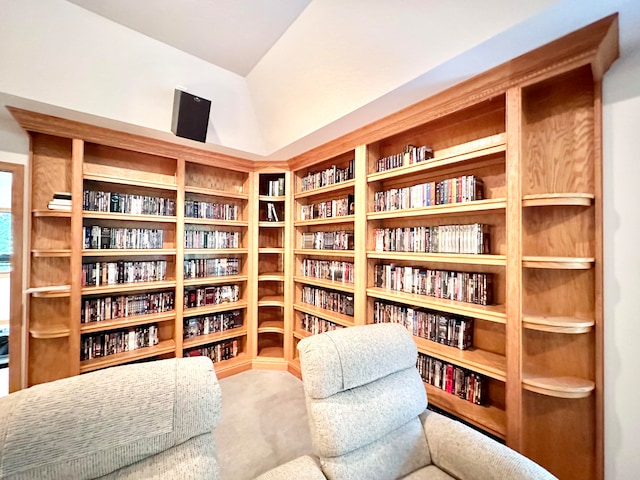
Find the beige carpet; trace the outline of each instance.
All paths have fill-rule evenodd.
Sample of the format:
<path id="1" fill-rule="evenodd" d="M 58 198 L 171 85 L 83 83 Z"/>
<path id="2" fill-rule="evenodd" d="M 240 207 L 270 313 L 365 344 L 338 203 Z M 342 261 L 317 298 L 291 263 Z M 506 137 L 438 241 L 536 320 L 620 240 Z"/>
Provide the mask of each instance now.
<path id="1" fill-rule="evenodd" d="M 222 395 L 222 417 L 215 433 L 222 478 L 226 480 L 239 480 L 252 479 L 271 468 L 302 455 L 312 453 L 302 382 L 288 372 L 259 370 L 252 370 L 220 380 Z"/>

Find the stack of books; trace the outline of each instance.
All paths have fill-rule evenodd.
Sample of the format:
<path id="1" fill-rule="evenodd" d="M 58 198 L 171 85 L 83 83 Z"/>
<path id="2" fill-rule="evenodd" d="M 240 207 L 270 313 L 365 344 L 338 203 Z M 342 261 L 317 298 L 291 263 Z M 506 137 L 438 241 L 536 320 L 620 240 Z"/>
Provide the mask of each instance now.
<path id="1" fill-rule="evenodd" d="M 53 199 L 48 203 L 48 207 L 50 210 L 71 211 L 72 207 L 71 198 L 71 193 L 67 192 L 55 192 L 53 195 Z"/>

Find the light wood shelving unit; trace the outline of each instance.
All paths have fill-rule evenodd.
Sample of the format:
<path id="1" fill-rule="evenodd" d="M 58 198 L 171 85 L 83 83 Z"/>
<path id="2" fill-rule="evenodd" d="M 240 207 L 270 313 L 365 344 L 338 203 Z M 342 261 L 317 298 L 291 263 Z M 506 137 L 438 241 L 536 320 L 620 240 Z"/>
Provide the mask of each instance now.
<path id="1" fill-rule="evenodd" d="M 618 52 L 617 17 L 611 16 L 407 108 L 286 161 L 256 162 L 11 108 L 12 113 L 31 138 L 30 232 L 26 298 L 26 344 L 27 386 L 132 361 L 185 355 L 190 350 L 229 341 L 235 357 L 214 363 L 220 377 L 251 368 L 286 369 L 301 376 L 296 344 L 316 331 L 374 323 L 375 302 L 473 319 L 473 343 L 466 351 L 414 336 L 418 352 L 482 376 L 484 396 L 481 406 L 425 383 L 429 403 L 497 438 L 546 467 L 559 478 L 603 479 L 603 401 L 602 112 L 601 81 Z M 488 306 L 387 289 L 375 284 L 378 264 L 493 275 L 493 298 Z M 490 239 L 488 250 L 480 254 L 400 251 L 378 251 L 375 229 L 487 224 Z M 484 181 L 484 198 L 473 201 L 376 212 L 375 193 L 469 175 Z M 93 323 L 81 323 L 82 301 L 100 296 L 174 291 L 175 305 L 172 311 Z M 84 187 L 107 191 L 170 198 L 176 202 L 176 214 L 169 217 L 99 213 L 81 210 Z M 90 287 L 81 286 L 82 263 L 167 260 L 167 275 L 163 281 Z M 83 248 L 82 226 L 162 228 L 165 242 L 159 249 L 95 250 Z M 158 326 L 158 345 L 80 361 L 82 337 L 153 324 Z M 242 311 L 243 326 L 185 339 L 191 319 L 236 310 Z M 241 295 L 237 302 L 186 308 L 185 289 L 237 285 Z M 239 271 L 230 275 L 183 278 L 184 265 L 193 259 L 239 258 Z M 187 248 L 183 238 L 188 230 L 237 232 L 241 238 L 236 248 Z M 433 147 L 434 159 L 378 172 L 375 166 L 380 158 L 402 152 L 406 145 Z M 327 290 L 352 299 L 353 316 L 303 302 L 304 288 Z M 305 233 L 352 231 L 353 244 L 347 251 L 310 248 L 301 241 Z M 190 201 L 237 205 L 239 214 L 236 219 L 186 218 L 184 205 Z M 342 216 L 302 217 L 303 207 L 352 198 L 353 208 Z M 302 187 L 312 174 L 350 167 L 352 175 L 341 182 Z M 302 269 L 304 262 L 320 271 L 344 263 L 351 264 L 352 283 Z M 71 212 L 48 211 L 47 204 L 54 192 L 71 191 L 75 200 Z M 269 192 L 268 182 L 283 178 L 284 192 Z M 316 326 L 306 331 L 303 320 Z"/>

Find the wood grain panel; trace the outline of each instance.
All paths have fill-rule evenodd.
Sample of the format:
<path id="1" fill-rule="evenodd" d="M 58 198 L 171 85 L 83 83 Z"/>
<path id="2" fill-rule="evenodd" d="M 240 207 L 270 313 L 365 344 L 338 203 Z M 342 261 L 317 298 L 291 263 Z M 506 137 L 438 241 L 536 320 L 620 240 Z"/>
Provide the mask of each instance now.
<path id="1" fill-rule="evenodd" d="M 47 209 L 48 202 L 52 200 L 54 192 L 71 192 L 71 140 L 40 134 L 33 134 L 32 141 L 32 151 L 31 184 L 38 187 L 31 189 L 31 210 Z"/>
<path id="2" fill-rule="evenodd" d="M 557 256 L 580 257 L 593 257 L 595 250 L 595 238 L 589 233 L 594 231 L 595 227 L 594 209 L 582 207 L 539 207 L 525 209 L 523 213 L 523 230 L 522 247 L 524 256 Z"/>
<path id="3" fill-rule="evenodd" d="M 563 316 L 578 317 L 588 319 L 594 318 L 595 301 L 594 296 L 594 270 L 567 270 L 525 269 L 523 273 L 523 311 L 524 315 L 545 316 Z"/>
<path id="4" fill-rule="evenodd" d="M 69 355 L 69 337 L 46 339 L 38 339 L 32 338 L 29 343 L 28 385 L 31 386 L 56 380 L 68 377 L 73 375 L 71 368 L 76 359 L 71 359 Z M 42 368 L 42 365 L 47 365 L 47 368 Z"/>

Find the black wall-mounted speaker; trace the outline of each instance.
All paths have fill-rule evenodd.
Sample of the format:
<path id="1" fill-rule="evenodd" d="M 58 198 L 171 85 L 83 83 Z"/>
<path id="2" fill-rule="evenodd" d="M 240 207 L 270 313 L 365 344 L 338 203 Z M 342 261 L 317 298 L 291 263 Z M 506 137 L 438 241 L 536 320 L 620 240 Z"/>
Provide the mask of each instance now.
<path id="1" fill-rule="evenodd" d="M 203 142 L 206 140 L 207 130 L 211 104 L 210 100 L 195 96 L 183 91 L 176 89 L 174 92 L 174 100 L 171 131 L 176 135 L 181 137 Z"/>

